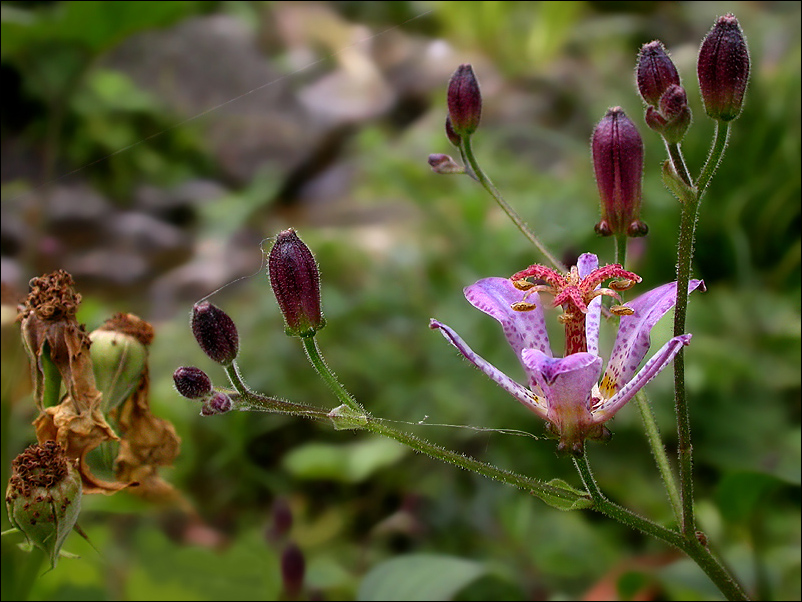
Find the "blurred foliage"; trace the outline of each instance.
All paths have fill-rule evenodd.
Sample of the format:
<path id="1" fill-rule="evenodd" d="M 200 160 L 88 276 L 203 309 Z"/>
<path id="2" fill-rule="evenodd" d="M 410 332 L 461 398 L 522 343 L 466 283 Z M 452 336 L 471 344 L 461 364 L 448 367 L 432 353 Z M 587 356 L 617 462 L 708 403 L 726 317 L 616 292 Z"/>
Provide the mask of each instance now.
<path id="1" fill-rule="evenodd" d="M 701 207 L 695 270 L 710 291 L 691 300 L 688 330 L 695 335 L 687 356 L 700 525 L 725 560 L 761 599 L 800 598 L 800 3 L 640 2 L 341 2 L 324 4 L 377 33 L 399 25 L 407 35 L 446 40 L 461 62 L 473 62 L 484 91 L 484 116 L 473 146 L 482 165 L 506 197 L 550 248 L 569 261 L 588 250 L 611 262 L 613 243 L 592 233 L 598 210 L 587 140 L 607 107 L 620 104 L 640 127 L 642 110 L 631 76 L 639 46 L 657 37 L 665 42 L 681 72 L 696 119 L 683 146 L 692 174 L 700 171 L 712 136 L 695 84 L 695 49 L 717 15 L 734 11 L 751 45 L 752 73 L 745 109 L 733 128 L 728 151 Z M 409 599 L 497 599 L 577 599 L 615 574 L 620 596 L 649 585 L 657 599 L 720 599 L 696 565 L 667 555 L 665 547 L 591 513 L 559 512 L 519 492 L 356 434 L 297 419 L 252 413 L 201 419 L 198 408 L 172 390 L 171 374 L 178 365 L 198 365 L 224 383 L 191 339 L 185 312 L 158 324 L 151 359 L 154 406 L 177 426 L 183 453 L 168 478 L 191 498 L 206 523 L 226 537 L 221 551 L 188 544 L 178 534 L 181 518 L 121 495 L 86 498 L 80 523 L 99 552 L 74 535 L 65 547 L 83 560 L 64 561 L 25 592 L 18 587 L 40 568 L 7 537 L 2 538 L 3 599 L 66 600 L 276 599 L 281 593 L 280 560 L 283 541 L 268 536 L 273 501 L 286 499 L 294 518 L 289 536 L 305 552 L 307 594 L 332 599 L 384 599 L 395 583 Z M 493 320 L 467 306 L 460 289 L 483 276 L 509 274 L 540 259 L 477 185 L 467 179 L 432 175 L 424 160 L 430 152 L 450 152 L 443 131 L 446 80 L 423 115 L 401 131 L 380 120 L 364 124 L 346 146 L 345 160 L 356 172 L 344 214 L 369 217 L 347 221 L 334 212 L 296 223 L 277 207 L 264 207 L 276 185 L 271 171 L 204 209 L 200 234 L 228 236 L 248 223 L 266 236 L 292 225 L 317 255 L 323 279 L 323 307 L 329 324 L 318 336 L 322 350 L 345 385 L 374 414 L 433 441 L 518 472 L 580 486 L 570 461 L 558 458 L 540 423 L 426 328 L 433 316 L 456 328 L 480 354 L 513 376 L 522 373 Z M 198 131 L 181 123 L 124 74 L 96 66 L 96 59 L 126 36 L 209 12 L 228 11 L 261 22 L 259 14 L 281 10 L 281 3 L 103 2 L 3 3 L 2 8 L 2 70 L 16 82 L 26 112 L 16 121 L 4 106 L 3 132 L 42 142 L 52 155 L 44 181 L 88 164 L 82 175 L 123 203 L 132 184 L 143 181 L 164 185 L 215 172 Z M 326 407 L 335 400 L 310 369 L 296 340 L 286 337 L 265 277 L 257 276 L 228 288 L 212 300 L 236 319 L 242 338 L 241 369 L 251 387 L 269 394 Z M 612 443 L 588 446 L 596 477 L 609 496 L 664 524 L 673 520 L 634 408 L 627 408 L 611 423 Z M 630 259 L 647 288 L 673 279 L 679 208 L 661 183 L 662 142 L 643 126 L 646 155 L 643 215 L 651 234 L 630 244 Z M 2 404 L 3 478 L 13 458 L 32 437 L 24 361 L 4 328 Z M 647 390 L 670 453 L 675 452 L 671 375 L 665 372 Z M 110 309 L 87 298 L 79 317 L 92 328 L 106 318 Z M 670 317 L 652 333 L 656 346 L 670 336 Z"/>

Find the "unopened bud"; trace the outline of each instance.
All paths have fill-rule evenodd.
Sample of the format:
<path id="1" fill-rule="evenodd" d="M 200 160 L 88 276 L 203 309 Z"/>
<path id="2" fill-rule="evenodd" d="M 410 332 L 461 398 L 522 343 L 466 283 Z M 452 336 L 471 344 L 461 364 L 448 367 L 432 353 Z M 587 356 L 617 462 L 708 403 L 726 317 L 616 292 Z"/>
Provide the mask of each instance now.
<path id="1" fill-rule="evenodd" d="M 220 309 L 208 302 L 201 302 L 193 307 L 191 322 L 192 331 L 201 349 L 214 361 L 224 365 L 232 364 L 238 353 L 238 334 L 236 326 L 230 316 Z"/>
<path id="2" fill-rule="evenodd" d="M 450 116 L 446 116 L 445 129 L 446 135 L 448 139 L 454 146 L 459 147 L 461 143 L 461 139 L 459 135 L 457 135 L 452 126 Z"/>
<path id="3" fill-rule="evenodd" d="M 477 79 L 470 64 L 461 64 L 451 77 L 448 85 L 447 100 L 450 122 L 454 132 L 460 137 L 472 135 L 476 130 L 480 121 L 482 105 L 481 95 Z"/>
<path id="4" fill-rule="evenodd" d="M 208 416 L 226 413 L 232 410 L 233 403 L 230 397 L 225 393 L 217 391 L 211 397 L 204 402 L 201 409 L 201 414 L 204 416 Z"/>
<path id="5" fill-rule="evenodd" d="M 666 121 L 662 131 L 662 135 L 668 144 L 675 144 L 681 141 L 688 129 L 691 123 L 691 112 L 688 105 L 686 92 L 680 85 L 673 85 L 668 88 L 660 99 L 659 108 Z"/>
<path id="6" fill-rule="evenodd" d="M 285 330 L 288 335 L 303 337 L 312 336 L 326 324 L 321 311 L 319 272 L 316 262 L 309 248 L 302 242 L 292 228 L 279 233 L 269 255 L 268 264 L 270 282 L 286 324 Z"/>
<path id="7" fill-rule="evenodd" d="M 440 174 L 446 175 L 457 174 L 461 174 L 465 173 L 465 169 L 454 161 L 449 155 L 441 154 L 430 154 L 428 158 L 428 162 L 434 172 Z"/>
<path id="8" fill-rule="evenodd" d="M 594 131 L 592 142 L 592 156 L 598 189 L 601 201 L 601 220 L 595 227 L 598 234 L 605 235 L 614 235 L 640 236 L 645 235 L 648 230 L 645 224 L 639 219 L 643 165 L 643 142 L 633 122 L 628 118 L 619 106 L 609 109 Z"/>
<path id="9" fill-rule="evenodd" d="M 290 542 L 284 549 L 281 556 L 281 575 L 285 594 L 289 600 L 294 600 L 299 599 L 303 585 L 305 573 L 305 559 L 303 554 L 296 544 Z"/>
<path id="10" fill-rule="evenodd" d="M 97 389 L 103 394 L 102 408 L 105 413 L 117 407 L 131 396 L 142 380 L 148 359 L 148 346 L 153 339 L 154 331 L 150 324 L 132 314 L 118 313 L 98 329 L 89 334 L 91 342 L 90 352 Z"/>
<path id="11" fill-rule="evenodd" d="M 738 117 L 741 111 L 750 71 L 750 61 L 748 49 L 743 33 L 735 16 L 730 13 L 719 18 L 705 38 L 700 48 L 697 64 L 697 71 L 701 93 L 706 112 L 711 118 L 723 121 L 729 121 Z"/>
<path id="12" fill-rule="evenodd" d="M 641 96 L 647 104 L 654 106 L 658 105 L 662 96 L 670 85 L 680 85 L 680 77 L 674 64 L 668 55 L 663 45 L 660 41 L 655 40 L 643 46 L 639 53 L 636 74 L 637 85 Z"/>
<path id="13" fill-rule="evenodd" d="M 11 524 L 25 535 L 29 543 L 41 549 L 49 558 L 51 567 L 55 567 L 62 545 L 76 523 L 79 514 L 82 491 L 81 478 L 78 471 L 68 459 L 62 447 L 54 441 L 50 440 L 29 447 L 13 460 L 11 477 L 6 491 L 6 504 Z"/>
<path id="14" fill-rule="evenodd" d="M 173 376 L 174 384 L 178 393 L 184 397 L 191 399 L 200 399 L 209 395 L 213 389 L 211 379 L 201 368 L 191 367 L 180 367 L 174 372 Z"/>

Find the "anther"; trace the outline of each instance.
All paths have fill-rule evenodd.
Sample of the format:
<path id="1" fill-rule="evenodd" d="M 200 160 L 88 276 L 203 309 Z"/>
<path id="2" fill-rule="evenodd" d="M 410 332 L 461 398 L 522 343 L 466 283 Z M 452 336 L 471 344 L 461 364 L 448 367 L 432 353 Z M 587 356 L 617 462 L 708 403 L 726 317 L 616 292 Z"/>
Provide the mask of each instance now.
<path id="1" fill-rule="evenodd" d="M 517 302 L 510 305 L 510 308 L 514 311 L 522 312 L 531 311 L 536 308 L 536 303 L 531 303 L 520 301 L 522 302 Z"/>

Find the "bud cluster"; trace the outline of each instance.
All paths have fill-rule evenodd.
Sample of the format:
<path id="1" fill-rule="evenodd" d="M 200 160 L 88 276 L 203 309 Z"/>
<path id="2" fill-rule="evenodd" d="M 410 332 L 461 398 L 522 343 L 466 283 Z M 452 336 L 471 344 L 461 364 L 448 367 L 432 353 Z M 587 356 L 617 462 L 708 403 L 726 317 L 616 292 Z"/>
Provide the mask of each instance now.
<path id="1" fill-rule="evenodd" d="M 642 47 L 639 54 L 636 75 L 638 89 L 643 99 L 648 104 L 645 119 L 648 126 L 662 135 L 668 144 L 677 144 L 682 140 L 691 123 L 691 114 L 685 90 L 682 86 L 676 67 L 668 55 L 662 43 L 658 41 L 652 41 Z"/>

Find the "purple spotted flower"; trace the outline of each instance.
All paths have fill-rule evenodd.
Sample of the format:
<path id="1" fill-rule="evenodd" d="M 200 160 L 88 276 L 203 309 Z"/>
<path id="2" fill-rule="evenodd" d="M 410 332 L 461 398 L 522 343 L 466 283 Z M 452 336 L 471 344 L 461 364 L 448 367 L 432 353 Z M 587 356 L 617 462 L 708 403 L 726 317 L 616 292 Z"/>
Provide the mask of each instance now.
<path id="1" fill-rule="evenodd" d="M 648 382 L 670 362 L 683 345 L 689 344 L 692 335 L 686 334 L 672 338 L 638 370 L 650 347 L 650 332 L 657 322 L 676 302 L 676 283 L 666 284 L 650 291 L 625 304 L 612 307 L 611 311 L 621 318 L 612 353 L 605 370 L 598 346 L 602 296 L 618 297 L 617 291 L 626 290 L 641 278 L 615 264 L 598 268 L 598 258 L 592 254 L 584 254 L 568 274 L 561 274 L 543 266 L 535 265 L 508 278 L 485 278 L 466 288 L 464 293 L 470 303 L 501 323 L 505 336 L 521 362 L 528 379 L 528 387 L 519 384 L 478 355 L 449 327 L 435 320 L 431 320 L 430 327 L 441 331 L 463 356 L 533 412 L 548 422 L 547 428 L 560 438 L 558 451 L 581 456 L 585 439 L 608 439 L 611 433 L 604 425 Z M 560 305 L 564 309 L 559 321 L 566 327 L 565 357 L 554 357 L 549 342 L 540 292 L 555 296 L 550 306 Z M 691 280 L 688 291 L 705 288 L 701 280 Z M 607 289 L 600 286 L 607 280 L 612 280 Z M 530 276 L 540 283 L 528 282 Z"/>

